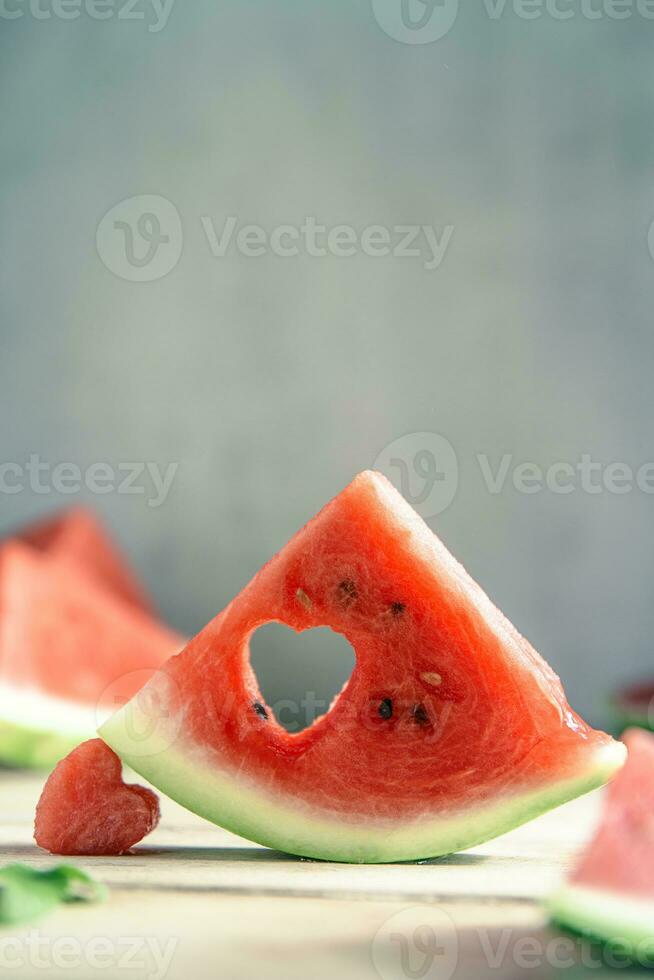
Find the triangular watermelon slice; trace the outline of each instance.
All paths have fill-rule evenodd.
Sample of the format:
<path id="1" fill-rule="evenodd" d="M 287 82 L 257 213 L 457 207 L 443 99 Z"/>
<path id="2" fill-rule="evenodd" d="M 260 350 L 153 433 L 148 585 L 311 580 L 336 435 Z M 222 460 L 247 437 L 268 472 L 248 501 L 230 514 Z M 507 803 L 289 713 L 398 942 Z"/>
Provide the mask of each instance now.
<path id="1" fill-rule="evenodd" d="M 35 548 L 56 557 L 73 562 L 90 574 L 121 598 L 146 612 L 153 613 L 153 606 L 145 590 L 109 535 L 93 512 L 83 506 L 76 506 L 45 520 L 33 523 L 18 533 L 16 537 Z"/>
<path id="2" fill-rule="evenodd" d="M 66 558 L 53 557 L 15 540 L 0 547 L 0 760 L 12 764 L 48 768 L 81 741 L 93 735 L 99 722 L 136 693 L 155 669 L 183 646 L 184 640 L 174 632 L 120 599 Z"/>
<path id="3" fill-rule="evenodd" d="M 629 750 L 627 763 L 608 789 L 600 825 L 567 884 L 550 900 L 549 907 L 554 918 L 568 928 L 591 935 L 622 948 L 636 961 L 651 964 L 654 960 L 654 735 L 634 728 L 622 736 Z"/>
<path id="4" fill-rule="evenodd" d="M 187 808 L 243 836 L 300 855 L 356 862 L 377 862 L 425 858 L 463 849 L 499 834 L 606 781 L 623 762 L 625 747 L 587 726 L 568 706 L 558 678 L 503 616 L 386 479 L 371 472 L 361 474 L 270 561 L 236 599 L 155 676 L 142 692 L 100 729 L 101 736 L 132 767 Z M 275 620 L 299 631 L 325 625 L 346 636 L 357 654 L 352 677 L 326 714 L 301 733 L 287 734 L 265 704 L 249 664 L 249 639 L 258 627 Z"/>

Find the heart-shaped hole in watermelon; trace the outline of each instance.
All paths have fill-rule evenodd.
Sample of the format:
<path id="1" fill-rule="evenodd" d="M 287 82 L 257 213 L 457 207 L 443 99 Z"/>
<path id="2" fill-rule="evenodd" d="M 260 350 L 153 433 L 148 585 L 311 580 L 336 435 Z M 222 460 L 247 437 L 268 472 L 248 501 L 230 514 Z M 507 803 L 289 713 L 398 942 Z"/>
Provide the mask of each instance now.
<path id="1" fill-rule="evenodd" d="M 318 627 L 298 633 L 278 622 L 270 622 L 259 628 L 250 639 L 250 660 L 267 710 L 271 710 L 280 724 L 290 733 L 297 733 L 311 726 L 316 719 L 326 713 L 335 696 L 340 692 L 350 677 L 355 665 L 354 651 L 346 638 L 327 627 Z"/>

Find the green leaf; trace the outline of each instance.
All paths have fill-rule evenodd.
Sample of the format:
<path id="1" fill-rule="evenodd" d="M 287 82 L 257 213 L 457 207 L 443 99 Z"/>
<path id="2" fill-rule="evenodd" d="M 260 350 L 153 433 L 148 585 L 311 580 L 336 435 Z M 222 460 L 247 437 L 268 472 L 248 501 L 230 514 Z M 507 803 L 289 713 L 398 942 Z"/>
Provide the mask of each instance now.
<path id="1" fill-rule="evenodd" d="M 0 924 L 13 924 L 31 920 L 40 916 L 61 903 L 76 901 L 102 901 L 108 896 L 106 888 L 93 880 L 89 875 L 74 866 L 62 864 L 47 870 L 40 871 L 23 864 L 11 864 L 0 869 Z"/>

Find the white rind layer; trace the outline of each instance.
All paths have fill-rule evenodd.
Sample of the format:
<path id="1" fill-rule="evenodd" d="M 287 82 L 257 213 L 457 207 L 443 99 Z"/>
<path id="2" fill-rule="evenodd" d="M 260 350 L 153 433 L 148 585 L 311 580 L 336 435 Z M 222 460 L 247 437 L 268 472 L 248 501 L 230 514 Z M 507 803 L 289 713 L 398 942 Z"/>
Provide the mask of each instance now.
<path id="1" fill-rule="evenodd" d="M 376 822 L 362 817 L 349 819 L 311 805 L 294 796 L 273 795 L 268 788 L 223 765 L 218 755 L 188 741 L 181 731 L 174 736 L 164 730 L 152 730 L 152 718 L 140 711 L 136 697 L 108 720 L 98 732 L 125 762 L 168 796 L 195 813 L 239 835 L 275 849 L 313 858 L 360 863 L 376 863 L 431 858 L 465 849 L 499 835 L 606 782 L 624 763 L 627 749 L 617 741 L 590 748 L 577 775 L 513 796 L 489 800 L 488 804 L 446 815 L 430 813 L 417 820 Z"/>
<path id="2" fill-rule="evenodd" d="M 43 694 L 36 690 L 1 683 L 0 688 L 0 761 L 10 765 L 42 769 L 50 769 L 65 755 L 83 740 L 94 737 L 97 726 L 110 714 L 109 710 Z"/>
<path id="3" fill-rule="evenodd" d="M 97 727 L 109 713 L 106 709 L 103 714 L 92 705 L 84 705 L 74 701 L 44 694 L 36 689 L 22 688 L 0 683 L 0 719 L 6 723 L 24 726 L 28 722 L 35 727 L 65 735 L 85 737 L 92 737 Z"/>

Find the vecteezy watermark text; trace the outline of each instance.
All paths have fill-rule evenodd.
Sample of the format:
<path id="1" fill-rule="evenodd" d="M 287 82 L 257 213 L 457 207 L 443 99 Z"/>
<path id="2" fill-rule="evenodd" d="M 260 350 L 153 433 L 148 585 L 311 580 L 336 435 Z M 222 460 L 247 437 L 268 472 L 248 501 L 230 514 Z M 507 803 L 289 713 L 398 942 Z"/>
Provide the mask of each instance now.
<path id="1" fill-rule="evenodd" d="M 485 10 L 491 20 L 498 20 L 509 12 L 524 20 L 534 20 L 546 17 L 559 21 L 565 21 L 579 17 L 591 21 L 596 21 L 604 18 L 614 20 L 624 20 L 636 15 L 648 20 L 654 20 L 654 0 L 483 0 Z"/>
<path id="2" fill-rule="evenodd" d="M 625 462 L 613 461 L 606 464 L 594 459 L 591 454 L 583 453 L 574 464 L 567 461 L 557 461 L 546 467 L 532 461 L 516 461 L 512 454 L 505 454 L 494 465 L 486 454 L 477 454 L 476 458 L 487 490 L 494 495 L 500 494 L 506 486 L 510 473 L 510 482 L 516 492 L 529 495 L 547 490 L 553 494 L 566 495 L 578 491 L 595 496 L 605 492 L 619 495 L 632 492 L 636 488 L 645 494 L 654 494 L 654 462 L 648 461 L 635 468 Z"/>
<path id="3" fill-rule="evenodd" d="M 166 27 L 175 0 L 0 0 L 0 19 L 9 20 L 16 20 L 26 17 L 39 21 L 49 21 L 53 19 L 67 21 L 76 20 L 83 16 L 95 21 L 106 21 L 112 19 L 120 21 L 135 21 L 147 23 L 147 32 L 158 33 Z"/>
<path id="4" fill-rule="evenodd" d="M 32 928 L 24 937 L 6 936 L 0 938 L 0 968 L 3 972 L 22 971 L 27 967 L 34 971 L 63 970 L 77 971 L 83 968 L 106 975 L 107 971 L 136 975 L 153 980 L 165 980 L 178 944 L 177 938 L 168 937 L 165 942 L 153 937 L 136 936 L 126 937 L 93 936 L 84 940 L 71 936 L 51 937 Z"/>
<path id="5" fill-rule="evenodd" d="M 348 258 L 360 253 L 373 258 L 391 256 L 395 258 L 420 258 L 426 270 L 435 270 L 441 265 L 454 231 L 454 225 L 445 225 L 440 232 L 433 225 L 396 225 L 389 227 L 378 224 L 366 226 L 359 232 L 354 226 L 347 224 L 328 226 L 319 222 L 314 216 L 308 216 L 299 224 L 281 224 L 268 231 L 258 224 L 240 224 L 237 216 L 229 215 L 219 230 L 210 216 L 202 216 L 201 221 L 212 255 L 217 258 L 223 258 L 231 248 L 244 256 L 256 258 L 270 253 L 282 258 L 293 258 L 303 254 L 313 258 L 335 257 Z"/>
<path id="6" fill-rule="evenodd" d="M 494 496 L 509 492 L 530 496 L 546 492 L 562 496 L 580 492 L 593 496 L 602 494 L 625 495 L 636 491 L 654 496 L 654 460 L 647 460 L 636 466 L 617 460 L 602 462 L 583 452 L 574 462 L 559 460 L 544 465 L 532 460 L 517 459 L 511 452 L 494 458 L 485 453 L 477 453 L 472 456 L 473 470 L 486 492 Z M 459 486 L 459 460 L 452 444 L 442 434 L 431 432 L 414 432 L 393 440 L 376 457 L 373 467 L 386 475 L 424 519 L 441 514 L 454 500 Z"/>
<path id="7" fill-rule="evenodd" d="M 177 743 L 183 722 L 183 713 L 179 709 L 179 691 L 176 680 L 167 672 L 141 669 L 119 676 L 102 692 L 95 706 L 95 721 L 100 728 L 111 715 L 114 731 L 120 730 L 130 743 L 132 756 L 142 758 L 158 756 Z M 237 740 L 247 739 L 253 727 L 266 726 L 273 716 L 289 733 L 296 733 L 309 727 L 330 708 L 331 700 L 307 690 L 300 699 L 280 698 L 270 703 L 260 700 L 244 706 L 242 698 L 232 691 L 213 693 L 207 689 L 203 698 L 210 712 L 216 732 L 225 728 L 234 732 Z M 395 730 L 420 740 L 423 752 L 436 752 L 438 744 L 449 729 L 453 708 L 452 702 L 444 702 L 436 695 L 443 678 L 435 672 L 426 672 L 421 675 L 426 691 L 418 705 L 413 697 L 393 698 L 392 715 Z M 375 696 L 361 702 L 342 700 L 339 706 L 339 726 L 342 731 L 381 733 L 388 730 L 389 716 L 384 710 L 384 702 Z M 136 683 L 142 684 L 136 695 L 131 696 Z"/>
<path id="8" fill-rule="evenodd" d="M 603 20 L 624 21 L 636 16 L 648 21 L 654 20 L 654 0 L 480 0 L 481 7 L 490 20 L 496 22 L 509 17 L 531 22 L 545 18 L 559 22 L 580 19 L 592 22 Z M 448 34 L 457 20 L 460 0 L 372 0 L 372 8 L 375 19 L 383 31 L 394 40 L 407 44 L 428 44 L 439 40 Z"/>
<path id="9" fill-rule="evenodd" d="M 510 928 L 457 927 L 454 919 L 446 909 L 434 904 L 427 906 L 412 906 L 395 913 L 383 922 L 372 939 L 371 948 L 372 964 L 381 980 L 463 980 L 470 975 L 469 970 L 459 968 L 459 947 L 464 936 L 466 961 L 478 964 L 480 974 L 491 972 L 501 977 L 530 973 L 540 976 L 545 969 L 548 977 L 558 975 L 564 976 L 576 967 L 591 971 L 605 968 L 623 970 L 634 964 L 651 965 L 654 948 L 654 937 L 645 938 L 638 943 L 631 942 L 617 932 L 606 944 L 581 936 L 564 935 L 553 931 Z"/>
<path id="10" fill-rule="evenodd" d="M 64 495 L 78 495 L 83 488 L 93 495 L 119 494 L 145 496 L 149 508 L 158 508 L 165 503 L 179 468 L 179 462 L 171 462 L 164 466 L 154 462 L 122 462 L 115 465 L 100 461 L 94 462 L 83 468 L 72 462 L 60 462 L 53 464 L 43 459 L 37 454 L 31 454 L 24 462 L 12 461 L 0 461 L 0 495 L 15 495 L 28 489 L 36 495 L 47 495 L 53 492 Z"/>
<path id="11" fill-rule="evenodd" d="M 253 259 L 268 255 L 287 260 L 300 257 L 345 259 L 360 255 L 375 259 L 388 257 L 401 260 L 418 260 L 426 271 L 439 269 L 453 240 L 454 225 L 397 224 L 390 226 L 377 223 L 358 228 L 351 224 L 326 224 L 310 214 L 297 223 L 283 223 L 267 228 L 260 224 L 245 222 L 231 213 L 220 219 L 204 214 L 199 216 L 199 226 L 210 255 L 217 260 L 234 254 Z M 96 232 L 96 248 L 101 261 L 113 274 L 128 281 L 145 282 L 161 279 L 174 269 L 182 254 L 184 236 L 181 217 L 175 205 L 159 194 L 143 194 L 125 199 L 109 209 L 99 222 Z"/>

